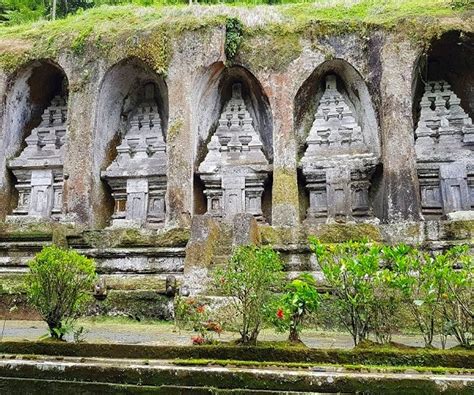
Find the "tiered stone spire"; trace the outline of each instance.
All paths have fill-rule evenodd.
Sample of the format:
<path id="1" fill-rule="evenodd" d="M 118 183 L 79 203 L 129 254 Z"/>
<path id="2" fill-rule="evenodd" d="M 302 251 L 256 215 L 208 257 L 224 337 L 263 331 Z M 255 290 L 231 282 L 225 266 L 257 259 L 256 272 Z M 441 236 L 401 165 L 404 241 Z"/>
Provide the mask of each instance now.
<path id="1" fill-rule="evenodd" d="M 438 217 L 454 211 L 466 211 L 471 209 L 474 204 L 473 198 L 474 194 L 474 160 L 473 156 L 474 138 L 474 127 L 471 119 L 462 108 L 460 98 L 452 91 L 448 81 L 430 81 L 425 84 L 425 91 L 420 102 L 420 118 L 415 133 L 415 146 L 422 204 L 422 213 L 428 217 Z"/>
<path id="2" fill-rule="evenodd" d="M 13 172 L 17 180 L 16 188 L 19 193 L 18 205 L 8 220 L 13 220 L 19 216 L 25 216 L 37 218 L 60 219 L 62 210 L 64 146 L 66 139 L 67 105 L 65 99 L 57 95 L 43 113 L 40 125 L 32 130 L 31 134 L 25 139 L 26 147 L 17 158 L 10 161 L 8 166 Z"/>
<path id="3" fill-rule="evenodd" d="M 324 156 L 341 155 L 356 151 L 361 152 L 369 152 L 363 141 L 361 128 L 355 118 L 353 113 L 343 97 L 337 89 L 336 80 L 336 76 L 330 74 L 326 79 L 326 88 L 319 104 L 312 127 L 306 141 L 308 147 L 304 157 L 311 161 L 314 156 Z"/>
<path id="4" fill-rule="evenodd" d="M 111 186 L 115 203 L 115 209 L 113 225 L 118 226 L 131 226 L 149 223 L 163 224 L 165 217 L 165 202 L 167 162 L 166 145 L 161 125 L 161 120 L 155 98 L 154 85 L 150 84 L 145 87 L 144 100 L 137 106 L 130 120 L 129 128 L 117 149 L 118 155 L 112 164 L 103 172 L 103 176 Z"/>
<path id="5" fill-rule="evenodd" d="M 219 119 L 219 124 L 215 133 L 208 144 L 208 154 L 199 167 L 199 174 L 206 187 L 205 193 L 208 199 L 208 212 L 215 217 L 230 219 L 237 213 L 248 212 L 253 214 L 258 219 L 262 220 L 261 201 L 263 190 L 263 185 L 270 171 L 269 163 L 263 152 L 263 145 L 260 138 L 253 125 L 253 121 L 242 97 L 241 84 L 233 84 L 232 89 L 232 97 L 226 105 Z"/>
<path id="6" fill-rule="evenodd" d="M 319 102 L 314 121 L 306 141 L 307 147 L 301 162 L 303 173 L 306 179 L 306 186 L 310 194 L 310 205 L 307 212 L 307 218 L 309 222 L 368 220 L 373 218 L 371 211 L 368 193 L 371 184 L 370 179 L 378 160 L 364 140 L 362 129 L 345 98 L 337 89 L 336 75 L 328 75 L 326 79 L 325 90 Z"/>

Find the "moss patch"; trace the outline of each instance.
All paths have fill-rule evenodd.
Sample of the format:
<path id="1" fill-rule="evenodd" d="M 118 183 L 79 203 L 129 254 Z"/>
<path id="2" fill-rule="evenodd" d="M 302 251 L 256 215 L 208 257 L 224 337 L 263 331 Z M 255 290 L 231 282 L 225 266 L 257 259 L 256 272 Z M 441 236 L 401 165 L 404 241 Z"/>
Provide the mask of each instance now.
<path id="1" fill-rule="evenodd" d="M 450 240 L 469 240 L 474 241 L 474 220 L 466 220 L 464 221 L 447 221 L 441 223 L 445 234 L 444 237 Z"/>
<path id="2" fill-rule="evenodd" d="M 172 55 L 172 43 L 181 38 L 182 33 L 217 27 L 224 29 L 227 20 L 235 14 L 235 7 L 191 7 L 169 6 L 143 7 L 127 5 L 97 7 L 63 19 L 0 27 L 0 68 L 10 73 L 29 60 L 44 58 L 57 59 L 60 53 L 70 53 L 81 58 L 85 63 L 96 60 L 99 54 L 113 62 L 130 55 L 134 55 L 144 60 L 159 73 L 165 74 Z M 272 15 L 267 15 L 263 8 L 258 9 L 263 23 L 243 26 L 243 41 L 240 47 L 240 56 L 253 67 L 280 70 L 286 68 L 301 52 L 300 38 L 304 37 L 313 41 L 321 37 L 353 33 L 366 38 L 371 31 L 380 29 L 393 32 L 426 48 L 431 39 L 449 30 L 472 31 L 473 16 L 468 7 L 451 8 L 451 1 L 439 0 L 428 3 L 418 0 L 388 0 L 382 3 L 365 0 L 345 5 L 337 1 L 318 5 L 311 3 L 275 6 L 270 8 Z M 241 8 L 240 12 L 250 14 L 258 11 Z"/>
<path id="3" fill-rule="evenodd" d="M 172 313 L 169 307 L 170 298 L 160 294 L 156 291 L 133 291 L 111 290 L 104 301 L 94 302 L 89 309 L 89 313 L 93 314 L 108 315 L 118 315 L 127 316 L 139 320 L 146 319 L 172 319 Z"/>
<path id="4" fill-rule="evenodd" d="M 302 47 L 300 43 L 300 35 L 295 31 L 284 26 L 275 26 L 268 29 L 254 29 L 246 31 L 240 53 L 240 58 L 243 63 L 249 65 L 252 70 L 261 70 L 263 69 L 277 71 L 282 71 L 286 69 L 292 61 L 299 57 L 302 51 Z"/>
<path id="5" fill-rule="evenodd" d="M 474 369 L 474 351 L 411 349 L 404 350 L 392 349 L 377 349 L 355 350 L 290 348 L 267 347 L 247 347 L 227 345 L 191 346 L 153 346 L 118 344 L 88 344 L 33 342 L 1 342 L 0 347 L 0 352 L 11 354 L 31 354 L 54 355 L 86 357 L 161 359 L 196 359 L 219 360 L 219 359 L 245 361 L 295 363 L 326 363 L 342 365 L 352 365 L 413 366 Z"/>
<path id="6" fill-rule="evenodd" d="M 136 44 L 131 45 L 128 51 L 128 56 L 135 56 L 146 63 L 156 72 L 162 75 L 166 75 L 172 55 L 172 48 L 171 39 L 166 27 L 161 26 L 156 29 L 150 34 L 142 38 L 132 38 L 132 42 L 136 40 Z"/>
<path id="7" fill-rule="evenodd" d="M 182 118 L 178 118 L 173 122 L 171 124 L 168 128 L 167 137 L 168 142 L 170 143 L 174 141 L 176 139 L 183 129 L 184 124 L 184 120 Z"/>
<path id="8" fill-rule="evenodd" d="M 338 243 L 351 240 L 354 241 L 359 241 L 363 239 L 368 239 L 374 241 L 382 241 L 382 236 L 380 230 L 377 226 L 370 224 L 323 224 L 313 228 L 312 226 L 309 230 L 309 233 L 317 237 L 322 243 Z"/>
<path id="9" fill-rule="evenodd" d="M 145 247 L 151 246 L 156 247 L 184 247 L 187 243 L 189 239 L 189 229 L 179 228 L 174 228 L 169 230 L 155 232 L 137 229 L 110 229 L 86 231 L 82 233 L 80 238 L 75 237 L 70 243 L 72 246 L 76 245 L 87 246 L 97 248 L 126 247 L 124 246 Z"/>
<path id="10" fill-rule="evenodd" d="M 297 178 L 296 172 L 288 169 L 283 168 L 279 169 L 278 168 L 274 170 L 273 178 L 272 197 L 272 203 L 275 205 L 285 204 L 289 204 L 295 207 L 298 207 L 299 201 Z"/>
<path id="11" fill-rule="evenodd" d="M 252 367 L 259 368 L 272 366 L 273 367 L 311 369 L 317 367 L 338 368 L 338 372 L 342 368 L 348 371 L 383 373 L 403 373 L 408 370 L 420 373 L 449 374 L 464 374 L 469 375 L 474 373 L 474 369 L 457 368 L 435 367 L 405 366 L 374 365 L 348 364 L 338 365 L 340 364 L 319 364 L 303 362 L 253 361 L 231 360 L 190 359 L 179 359 L 172 362 L 178 366 L 212 366 L 235 367 Z"/>

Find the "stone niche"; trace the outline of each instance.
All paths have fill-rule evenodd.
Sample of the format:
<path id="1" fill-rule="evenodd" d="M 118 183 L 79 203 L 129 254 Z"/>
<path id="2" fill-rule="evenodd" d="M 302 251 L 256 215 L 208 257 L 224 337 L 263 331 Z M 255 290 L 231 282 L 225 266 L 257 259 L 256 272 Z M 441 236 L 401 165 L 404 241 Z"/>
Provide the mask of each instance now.
<path id="1" fill-rule="evenodd" d="M 443 79 L 438 81 L 428 81 L 425 85 L 423 95 L 420 102 L 420 113 L 419 120 L 415 133 L 415 146 L 417 162 L 417 169 L 420 187 L 422 213 L 427 219 L 440 217 L 452 212 L 461 211 L 470 211 L 474 206 L 474 127 L 471 119 L 462 108 L 460 99 L 453 91 L 449 83 Z"/>
<path id="2" fill-rule="evenodd" d="M 264 190 L 264 185 L 271 173 L 272 168 L 263 151 L 263 146 L 260 134 L 254 127 L 254 121 L 248 110 L 242 95 L 242 84 L 237 82 L 232 84 L 232 95 L 230 99 L 225 105 L 219 119 L 217 128 L 207 145 L 207 154 L 198 169 L 198 175 L 204 185 L 204 192 L 207 202 L 207 212 L 213 217 L 224 220 L 231 220 L 237 213 L 250 213 L 260 222 L 264 221 L 262 210 L 262 197 Z"/>
<path id="3" fill-rule="evenodd" d="M 165 198 L 167 183 L 167 154 L 157 98 L 158 90 L 154 83 L 144 84 L 137 106 L 131 113 L 127 129 L 117 150 L 117 157 L 101 175 L 111 188 L 114 201 L 114 211 L 112 219 L 112 227 L 128 227 L 145 226 L 153 228 L 163 226 L 165 222 L 166 207 Z"/>
<path id="4" fill-rule="evenodd" d="M 306 139 L 305 151 L 301 160 L 301 167 L 305 185 L 309 195 L 309 204 L 306 215 L 306 221 L 310 223 L 331 222 L 377 221 L 373 214 L 369 193 L 372 182 L 372 177 L 379 162 L 376 151 L 366 138 L 362 125 L 343 85 L 334 74 L 328 73 L 324 78 L 325 82 L 322 95 L 317 103 L 317 108 L 312 125 Z"/>
<path id="5" fill-rule="evenodd" d="M 25 140 L 26 146 L 21 152 L 19 156 L 9 161 L 8 166 L 16 178 L 15 188 L 18 192 L 18 204 L 11 215 L 7 217 L 7 221 L 15 221 L 19 219 L 46 219 L 59 220 L 63 219 L 63 178 L 64 150 L 67 134 L 67 103 L 65 95 L 59 95 L 54 97 L 50 104 L 43 112 L 40 123 Z"/>

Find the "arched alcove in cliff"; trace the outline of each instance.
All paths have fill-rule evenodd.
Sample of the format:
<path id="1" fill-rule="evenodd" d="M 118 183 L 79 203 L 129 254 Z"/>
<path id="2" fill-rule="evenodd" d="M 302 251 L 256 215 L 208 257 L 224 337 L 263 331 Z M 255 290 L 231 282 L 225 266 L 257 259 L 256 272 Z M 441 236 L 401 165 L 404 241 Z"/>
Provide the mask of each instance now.
<path id="1" fill-rule="evenodd" d="M 118 158 L 122 153 L 133 159 L 139 150 L 143 158 L 150 157 L 150 145 L 155 147 L 157 143 L 149 137 L 144 141 L 132 137 L 127 142 L 124 138 L 129 134 L 134 134 L 133 128 L 141 129 L 145 124 L 148 129 L 153 128 L 152 133 L 156 132 L 156 136 L 162 136 L 160 146 L 166 148 L 164 144 L 168 122 L 168 93 L 166 84 L 163 78 L 155 73 L 150 67 L 137 58 L 128 58 L 112 66 L 106 73 L 101 84 L 99 93 L 94 137 L 93 166 L 93 178 L 95 191 L 93 205 L 97 224 L 105 225 L 114 212 L 114 206 L 120 210 L 125 210 L 126 201 L 126 190 L 122 192 L 125 196 L 120 197 L 120 192 L 114 192 L 113 181 L 106 181 L 105 173 L 113 163 L 119 161 L 123 162 L 122 158 Z M 135 169 L 121 169 L 131 175 L 135 172 L 142 177 L 141 170 Z M 108 177 L 113 180 L 120 178 L 116 170 L 116 177 Z"/>
<path id="2" fill-rule="evenodd" d="M 474 114 L 474 91 L 472 88 L 474 85 L 474 69 L 472 66 L 474 55 L 474 49 L 472 45 L 474 38 L 474 34 L 472 34 L 456 31 L 451 31 L 432 41 L 427 52 L 420 56 L 415 66 L 413 86 L 413 115 L 414 125 L 416 129 L 420 114 L 420 101 L 424 92 L 425 82 L 445 80 L 451 85 L 451 89 L 460 99 L 462 108 L 471 118 Z"/>
<path id="3" fill-rule="evenodd" d="M 58 105 L 52 100 L 59 97 L 64 101 L 63 105 L 67 106 L 68 92 L 68 79 L 63 69 L 56 63 L 50 60 L 36 60 L 25 65 L 10 77 L 6 96 L 4 97 L 5 105 L 5 117 L 3 127 L 4 132 L 3 145 L 3 153 L 0 154 L 3 158 L 4 173 L 3 180 L 6 184 L 8 202 L 6 211 L 11 212 L 18 204 L 18 194 L 14 187 L 18 181 L 9 167 L 9 163 L 21 153 L 26 146 L 25 139 L 29 137 L 34 129 L 43 123 L 42 116 L 48 107 Z M 45 123 L 50 123 L 48 118 Z M 26 201 L 29 196 L 25 196 Z"/>
<path id="4" fill-rule="evenodd" d="M 472 118 L 474 114 L 474 69 L 472 65 L 474 50 L 472 46 L 473 34 L 451 31 L 432 41 L 427 52 L 420 56 L 414 68 L 412 88 L 414 136 L 418 178 L 420 189 L 421 208 L 423 216 L 427 219 L 438 219 L 456 211 L 468 211 L 474 209 L 474 158 L 472 147 L 474 140 L 474 128 L 472 124 Z"/>
<path id="5" fill-rule="evenodd" d="M 334 59 L 321 63 L 303 83 L 294 99 L 294 128 L 299 145 L 298 156 L 300 167 L 299 181 L 301 216 L 311 222 L 324 222 L 328 221 L 345 222 L 370 220 L 382 216 L 382 197 L 381 184 L 382 166 L 380 162 L 381 148 L 378 124 L 371 98 L 366 85 L 361 75 L 352 65 L 341 59 Z"/>
<path id="6" fill-rule="evenodd" d="M 210 191 L 210 180 L 204 181 L 202 174 L 214 171 L 209 169 L 213 166 L 210 151 L 215 150 L 216 155 L 215 160 L 223 163 L 216 163 L 216 167 L 226 168 L 225 172 L 231 174 L 233 166 L 236 170 L 234 181 L 239 177 L 239 173 L 245 172 L 244 168 L 256 170 L 253 175 L 247 174 L 244 187 L 246 203 L 236 203 L 235 211 L 253 211 L 248 207 L 254 204 L 259 205 L 254 214 L 259 220 L 271 221 L 271 167 L 273 160 L 273 120 L 268 98 L 259 82 L 251 72 L 242 66 L 225 67 L 222 62 L 214 64 L 197 79 L 193 100 L 196 104 L 193 112 L 192 125 L 194 140 L 194 165 L 195 171 L 194 194 L 194 213 L 209 212 L 212 199 L 204 197 L 205 190 Z M 232 158 L 216 158 L 219 153 L 225 156 L 230 150 L 239 151 L 239 155 L 235 154 Z M 214 180 L 214 186 L 218 189 L 227 182 L 222 178 Z M 222 207 L 224 215 L 233 209 Z M 250 197 L 252 187 L 258 197 Z M 211 192 L 226 194 L 223 190 L 219 192 Z M 231 136 L 236 138 L 230 142 Z"/>

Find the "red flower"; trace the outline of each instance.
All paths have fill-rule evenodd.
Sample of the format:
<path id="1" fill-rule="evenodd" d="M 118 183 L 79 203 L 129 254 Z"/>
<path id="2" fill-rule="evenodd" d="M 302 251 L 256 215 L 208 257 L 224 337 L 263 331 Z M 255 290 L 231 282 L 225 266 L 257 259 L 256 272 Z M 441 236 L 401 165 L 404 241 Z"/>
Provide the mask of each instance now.
<path id="1" fill-rule="evenodd" d="M 191 339 L 193 344 L 196 345 L 200 345 L 204 343 L 205 343 L 205 341 L 204 337 L 198 335 L 196 336 L 192 336 Z"/>
<path id="2" fill-rule="evenodd" d="M 203 313 L 205 310 L 205 306 L 203 305 L 201 305 L 197 307 L 196 310 L 198 313 Z"/>
<path id="3" fill-rule="evenodd" d="M 284 313 L 282 309 L 280 307 L 277 311 L 276 315 L 278 319 L 283 319 L 284 317 Z"/>
<path id="4" fill-rule="evenodd" d="M 209 320 L 208 322 L 204 324 L 204 328 L 205 326 L 206 330 L 211 331 L 216 333 L 221 334 L 223 330 L 221 325 L 217 322 L 211 321 Z"/>

